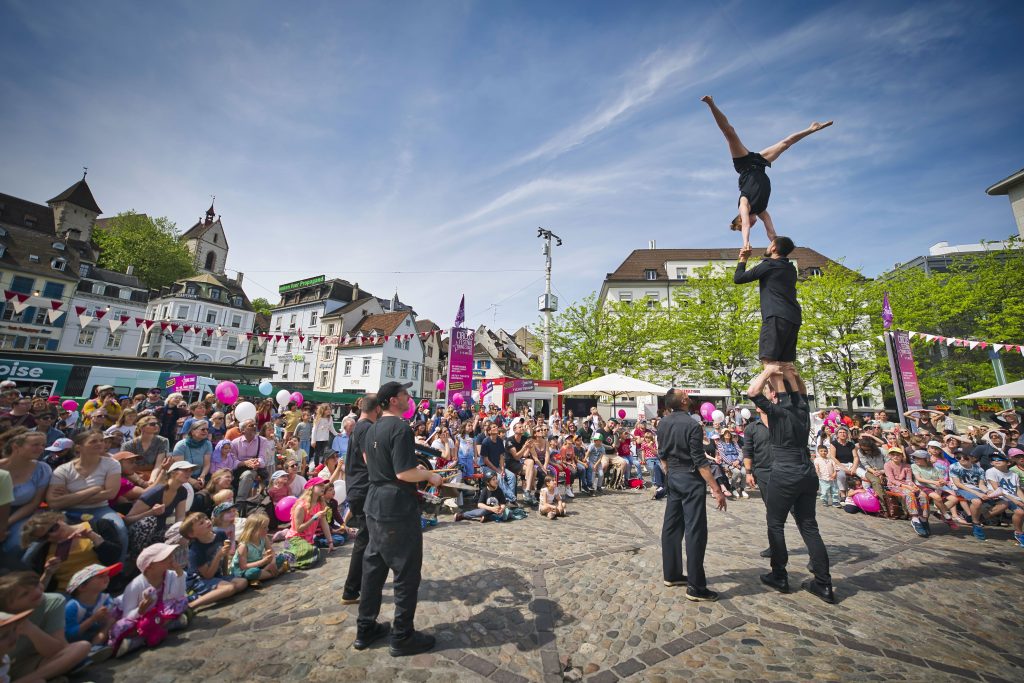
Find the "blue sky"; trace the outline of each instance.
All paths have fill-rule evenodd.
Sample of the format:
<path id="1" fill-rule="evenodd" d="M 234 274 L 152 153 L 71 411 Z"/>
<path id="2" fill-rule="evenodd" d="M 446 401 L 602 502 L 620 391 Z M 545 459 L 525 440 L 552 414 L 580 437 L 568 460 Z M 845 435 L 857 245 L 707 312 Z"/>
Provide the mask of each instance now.
<path id="1" fill-rule="evenodd" d="M 0 1 L 0 149 L 0 191 L 42 202 L 76 180 L 86 165 L 95 196 L 108 215 L 127 209 L 167 216 L 186 230 L 216 197 L 231 247 L 228 267 L 245 271 L 248 294 L 273 299 L 278 284 L 322 273 L 351 280 L 383 297 L 397 291 L 424 316 L 449 325 L 461 294 L 466 293 L 468 321 L 514 328 L 535 321 L 543 264 L 536 226 L 551 228 L 566 241 L 555 253 L 555 286 L 564 303 L 587 295 L 633 250 L 655 238 L 659 247 L 739 247 L 739 236 L 725 227 L 736 211 L 736 178 L 724 143 L 699 97 L 711 92 L 750 148 L 760 149 L 817 119 L 835 119 L 836 125 L 794 146 L 772 168 L 772 215 L 781 234 L 872 274 L 927 251 L 929 244 L 1004 238 L 1015 230 L 1007 200 L 985 196 L 984 188 L 1024 165 L 1024 64 L 1018 55 L 1024 8 L 1020 2 L 905 3 L 453 2 L 40 2 Z"/>

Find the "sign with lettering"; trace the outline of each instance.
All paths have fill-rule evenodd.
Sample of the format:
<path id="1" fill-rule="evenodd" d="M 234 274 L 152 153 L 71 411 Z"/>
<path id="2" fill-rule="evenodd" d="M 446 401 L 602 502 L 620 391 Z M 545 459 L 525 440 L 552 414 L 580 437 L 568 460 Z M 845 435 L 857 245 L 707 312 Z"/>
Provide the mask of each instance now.
<path id="1" fill-rule="evenodd" d="M 324 283 L 326 279 L 324 275 L 318 276 L 302 280 L 284 284 L 279 286 L 279 293 L 283 294 L 287 292 L 306 287 Z"/>
<path id="2" fill-rule="evenodd" d="M 182 393 L 196 390 L 198 377 L 197 375 L 181 375 L 168 378 L 165 382 L 165 387 L 173 392 Z"/>
<path id="3" fill-rule="evenodd" d="M 450 403 L 455 394 L 462 394 L 465 403 L 470 403 L 473 377 L 473 356 L 475 339 L 474 330 L 456 327 L 450 329 L 449 364 L 447 382 L 447 398 Z"/>

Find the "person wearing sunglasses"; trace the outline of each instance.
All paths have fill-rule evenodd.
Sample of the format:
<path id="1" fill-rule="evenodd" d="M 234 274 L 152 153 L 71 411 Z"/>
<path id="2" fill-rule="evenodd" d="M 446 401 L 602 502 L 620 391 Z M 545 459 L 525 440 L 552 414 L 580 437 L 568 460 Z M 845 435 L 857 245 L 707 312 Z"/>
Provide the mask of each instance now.
<path id="1" fill-rule="evenodd" d="M 74 574 L 78 571 L 92 564 L 110 565 L 118 562 L 121 555 L 121 546 L 118 542 L 118 535 L 111 525 L 103 519 L 95 519 L 75 524 L 69 524 L 63 513 L 55 511 L 38 512 L 28 519 L 22 528 L 20 539 L 23 550 L 22 563 L 42 575 L 41 584 L 51 590 L 63 591 Z"/>

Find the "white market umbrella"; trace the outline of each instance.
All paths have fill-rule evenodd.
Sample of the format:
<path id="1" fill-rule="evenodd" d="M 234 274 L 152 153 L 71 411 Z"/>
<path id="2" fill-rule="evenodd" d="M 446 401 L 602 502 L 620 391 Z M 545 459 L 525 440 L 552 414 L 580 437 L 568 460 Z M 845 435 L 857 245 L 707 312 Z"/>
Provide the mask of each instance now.
<path id="1" fill-rule="evenodd" d="M 612 400 L 612 409 L 614 414 L 616 398 L 632 398 L 650 395 L 662 396 L 669 392 L 668 388 L 617 373 L 611 373 L 559 392 L 562 396 L 610 396 Z"/>
<path id="2" fill-rule="evenodd" d="M 975 399 L 984 399 L 991 398 L 996 399 L 1007 398 L 1011 399 L 1016 398 L 1024 398 L 1024 380 L 1017 381 L 1002 385 L 960 397 L 960 400 Z"/>

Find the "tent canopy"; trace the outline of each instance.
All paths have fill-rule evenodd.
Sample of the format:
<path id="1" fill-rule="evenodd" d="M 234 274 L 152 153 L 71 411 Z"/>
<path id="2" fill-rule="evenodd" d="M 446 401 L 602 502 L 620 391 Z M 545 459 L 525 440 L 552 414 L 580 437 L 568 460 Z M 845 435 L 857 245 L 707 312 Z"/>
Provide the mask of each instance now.
<path id="1" fill-rule="evenodd" d="M 961 400 L 976 399 L 985 399 L 989 398 L 996 399 L 1007 398 L 1011 399 L 1016 398 L 1024 398 L 1024 380 L 1018 380 L 1018 381 L 998 386 L 982 391 L 974 393 L 961 397 Z"/>
<path id="2" fill-rule="evenodd" d="M 611 373 L 564 390 L 558 393 L 563 396 L 592 396 L 605 395 L 615 397 L 631 397 L 651 395 L 661 396 L 666 394 L 669 389 L 641 380 L 616 373 Z"/>

